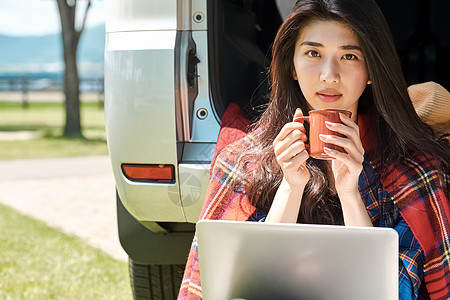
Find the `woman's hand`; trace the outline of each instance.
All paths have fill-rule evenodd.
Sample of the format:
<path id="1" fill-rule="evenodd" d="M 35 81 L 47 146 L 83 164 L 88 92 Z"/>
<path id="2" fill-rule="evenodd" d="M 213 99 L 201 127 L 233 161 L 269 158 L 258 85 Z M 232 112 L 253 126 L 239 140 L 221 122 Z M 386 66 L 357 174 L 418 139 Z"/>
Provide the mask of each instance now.
<path id="1" fill-rule="evenodd" d="M 359 127 L 353 120 L 344 114 L 340 114 L 340 119 L 345 124 L 326 122 L 326 126 L 331 130 L 340 133 L 346 137 L 341 137 L 334 135 L 321 135 L 320 138 L 322 141 L 342 147 L 346 152 L 341 152 L 327 148 L 324 149 L 327 154 L 334 158 L 332 162 L 332 171 L 334 176 L 336 189 L 341 198 L 346 195 L 355 195 L 358 191 L 358 179 L 363 168 L 362 164 L 364 160 L 364 150 L 359 133 Z"/>
<path id="2" fill-rule="evenodd" d="M 333 131 L 343 134 L 346 137 L 340 137 L 333 135 L 322 135 L 320 138 L 327 143 L 334 144 L 343 148 L 345 153 L 326 148 L 325 152 L 334 158 L 332 162 L 332 170 L 335 181 L 335 185 L 342 207 L 345 225 L 350 226 L 366 226 L 371 227 L 372 223 L 358 189 L 358 180 L 363 167 L 364 155 L 364 151 L 359 134 L 359 127 L 347 116 L 340 114 L 341 121 L 345 124 L 333 123 L 327 122 L 326 126 Z"/>
<path id="3" fill-rule="evenodd" d="M 307 138 L 303 124 L 298 122 L 291 122 L 286 124 L 285 124 L 273 142 L 274 151 L 276 158 L 282 169 L 284 176 L 283 180 L 289 185 L 292 190 L 301 189 L 303 190 L 310 177 L 309 171 L 306 167 L 305 161 L 309 158 L 309 154 L 306 150 L 305 145 Z M 294 119 L 299 116 L 303 116 L 302 111 L 297 109 L 294 116 Z"/>
<path id="4" fill-rule="evenodd" d="M 298 122 L 291 122 L 284 125 L 275 139 L 273 145 L 276 158 L 282 169 L 283 173 L 283 179 L 276 193 L 266 219 L 266 222 L 285 223 L 296 223 L 304 189 L 310 177 L 309 171 L 306 167 L 305 163 L 309 156 L 309 154 L 306 150 L 304 142 L 306 142 L 307 138 L 303 124 Z M 294 116 L 294 121 L 295 118 L 303 115 L 301 110 L 297 109 Z"/>

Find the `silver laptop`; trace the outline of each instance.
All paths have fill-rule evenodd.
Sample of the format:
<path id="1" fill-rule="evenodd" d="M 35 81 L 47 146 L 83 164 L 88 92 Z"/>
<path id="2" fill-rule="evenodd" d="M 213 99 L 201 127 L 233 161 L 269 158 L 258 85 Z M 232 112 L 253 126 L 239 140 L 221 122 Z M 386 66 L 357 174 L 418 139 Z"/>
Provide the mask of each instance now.
<path id="1" fill-rule="evenodd" d="M 289 224 L 272 224 L 253 222 L 240 222 L 209 220 L 202 220 L 197 223 L 198 248 L 203 299 L 207 300 L 234 299 L 346 299 L 366 299 L 383 300 L 398 299 L 398 235 L 395 230 L 384 228 L 369 228 L 317 225 Z"/>

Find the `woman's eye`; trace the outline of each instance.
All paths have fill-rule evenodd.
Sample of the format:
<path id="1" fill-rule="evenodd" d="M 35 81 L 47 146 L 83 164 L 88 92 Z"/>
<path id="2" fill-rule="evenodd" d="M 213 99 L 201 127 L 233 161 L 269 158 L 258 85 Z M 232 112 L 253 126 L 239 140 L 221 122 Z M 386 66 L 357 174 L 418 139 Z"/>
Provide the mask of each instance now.
<path id="1" fill-rule="evenodd" d="M 309 50 L 306 54 L 308 55 L 306 56 L 313 57 L 318 57 L 320 56 L 318 52 L 314 50 Z"/>
<path id="2" fill-rule="evenodd" d="M 355 55 L 351 54 L 345 54 L 343 57 L 343 59 L 348 60 L 356 60 L 358 59 Z"/>

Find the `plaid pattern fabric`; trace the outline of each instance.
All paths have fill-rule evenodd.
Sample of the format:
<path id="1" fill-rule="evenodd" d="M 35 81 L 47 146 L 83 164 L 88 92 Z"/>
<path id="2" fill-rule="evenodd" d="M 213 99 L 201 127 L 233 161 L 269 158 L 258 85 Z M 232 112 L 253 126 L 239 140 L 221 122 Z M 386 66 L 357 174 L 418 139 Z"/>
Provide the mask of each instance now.
<path id="1" fill-rule="evenodd" d="M 450 272 L 449 268 L 450 256 L 450 213 L 448 200 L 439 184 L 438 175 L 434 161 L 429 157 L 416 155 L 410 159 L 406 159 L 403 165 L 393 168 L 382 182 L 387 192 L 391 195 L 401 214 L 411 229 L 420 244 L 425 256 L 424 267 L 424 280 L 426 289 L 431 299 L 450 299 Z M 445 184 L 449 185 L 449 179 L 447 175 Z"/>
<path id="2" fill-rule="evenodd" d="M 421 283 L 423 280 L 423 271 L 424 255 L 419 243 L 415 238 L 412 231 L 404 219 L 400 216 L 400 220 L 395 229 L 399 235 L 399 300 L 414 299 L 423 299 L 423 298 L 419 291 Z"/>
<path id="3" fill-rule="evenodd" d="M 424 299 L 420 293 L 420 286 L 423 279 L 423 271 L 424 255 L 419 243 L 405 220 L 399 212 L 397 206 L 390 195 L 384 188 L 377 176 L 373 167 L 369 162 L 364 161 L 363 166 L 363 171 L 360 176 L 359 183 L 360 193 L 365 203 L 369 215 L 374 226 L 383 227 L 394 228 L 397 232 L 399 236 L 399 300 L 414 299 Z"/>

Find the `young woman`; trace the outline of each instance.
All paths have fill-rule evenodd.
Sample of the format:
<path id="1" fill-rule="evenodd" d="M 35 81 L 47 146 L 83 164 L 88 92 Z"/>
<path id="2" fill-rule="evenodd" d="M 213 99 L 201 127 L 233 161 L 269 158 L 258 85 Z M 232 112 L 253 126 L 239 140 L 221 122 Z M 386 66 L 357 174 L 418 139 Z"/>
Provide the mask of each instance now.
<path id="1" fill-rule="evenodd" d="M 388 26 L 379 8 L 373 0 L 299 0 L 280 28 L 274 42 L 270 72 L 271 86 L 271 99 L 265 111 L 247 136 L 222 150 L 215 162 L 201 218 L 256 221 L 391 227 L 399 232 L 399 299 L 450 299 L 450 232 L 448 195 L 449 191 L 449 142 L 444 139 L 437 140 L 431 128 L 420 120 L 413 108 Z M 334 159 L 325 161 L 311 158 L 305 146 L 309 138 L 302 123 L 292 122 L 294 118 L 313 109 L 340 109 L 352 111 L 352 118 L 341 115 L 342 124 L 329 122 L 326 127 L 345 136 L 329 135 L 320 136 L 323 141 L 343 147 L 343 152 L 326 149 L 327 154 Z M 195 237 L 178 299 L 201 299 L 201 286 Z"/>

